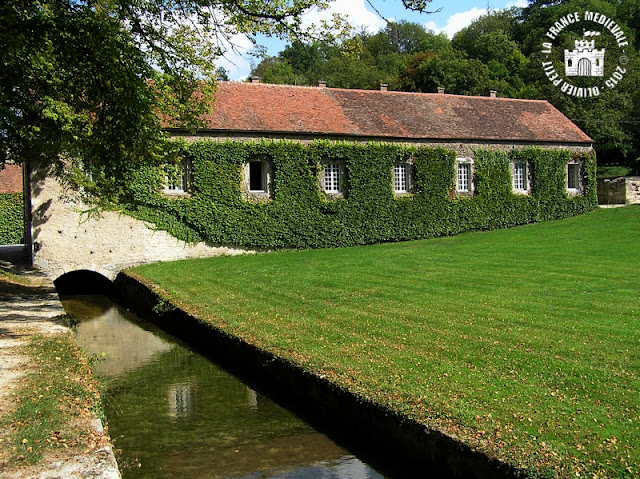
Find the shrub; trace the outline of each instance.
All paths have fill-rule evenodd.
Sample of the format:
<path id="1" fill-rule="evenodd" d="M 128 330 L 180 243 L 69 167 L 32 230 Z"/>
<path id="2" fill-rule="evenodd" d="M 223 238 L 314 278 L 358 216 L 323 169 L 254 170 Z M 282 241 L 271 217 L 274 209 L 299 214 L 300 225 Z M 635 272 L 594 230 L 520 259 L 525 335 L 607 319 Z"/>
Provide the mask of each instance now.
<path id="1" fill-rule="evenodd" d="M 24 214 L 22 193 L 0 193 L 0 244 L 19 244 L 23 243 L 24 229 Z"/>

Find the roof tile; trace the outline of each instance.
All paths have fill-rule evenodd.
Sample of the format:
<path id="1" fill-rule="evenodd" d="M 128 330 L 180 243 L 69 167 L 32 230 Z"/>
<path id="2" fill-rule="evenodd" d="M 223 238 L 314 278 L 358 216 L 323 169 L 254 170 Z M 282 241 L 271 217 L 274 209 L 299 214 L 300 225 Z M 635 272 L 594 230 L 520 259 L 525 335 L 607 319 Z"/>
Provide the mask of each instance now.
<path id="1" fill-rule="evenodd" d="M 451 95 L 365 90 L 355 90 L 228 82 L 220 82 L 217 90 L 215 108 L 205 119 L 209 130 L 244 132 L 263 132 L 297 134 L 361 136 L 371 138 L 512 141 L 565 143 L 592 143 L 591 139 L 564 115 L 546 101 Z"/>

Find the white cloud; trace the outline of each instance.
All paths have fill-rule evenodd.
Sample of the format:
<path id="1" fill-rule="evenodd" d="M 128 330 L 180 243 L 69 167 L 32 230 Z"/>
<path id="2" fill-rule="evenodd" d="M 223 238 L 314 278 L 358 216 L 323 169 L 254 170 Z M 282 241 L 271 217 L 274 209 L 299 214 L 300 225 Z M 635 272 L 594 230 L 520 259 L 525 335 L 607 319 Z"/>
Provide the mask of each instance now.
<path id="1" fill-rule="evenodd" d="M 358 30 L 365 28 L 374 33 L 385 26 L 385 22 L 376 14 L 367 9 L 364 0 L 333 0 L 330 4 L 328 9 L 321 11 L 315 8 L 312 9 L 307 13 L 302 16 L 304 26 L 308 26 L 312 24 L 319 25 L 321 20 L 330 21 L 334 12 L 345 16 L 350 24 Z"/>
<path id="2" fill-rule="evenodd" d="M 505 8 L 510 9 L 508 8 L 516 7 L 523 8 L 528 6 L 529 2 L 526 0 L 516 0 L 514 1 L 508 2 Z"/>
<path id="3" fill-rule="evenodd" d="M 468 26 L 475 20 L 481 16 L 487 14 L 487 9 L 483 9 L 475 7 L 470 10 L 454 14 L 449 17 L 445 26 L 443 27 L 438 26 L 434 21 L 425 22 L 424 27 L 437 33 L 444 32 L 451 39 L 455 33 Z"/>

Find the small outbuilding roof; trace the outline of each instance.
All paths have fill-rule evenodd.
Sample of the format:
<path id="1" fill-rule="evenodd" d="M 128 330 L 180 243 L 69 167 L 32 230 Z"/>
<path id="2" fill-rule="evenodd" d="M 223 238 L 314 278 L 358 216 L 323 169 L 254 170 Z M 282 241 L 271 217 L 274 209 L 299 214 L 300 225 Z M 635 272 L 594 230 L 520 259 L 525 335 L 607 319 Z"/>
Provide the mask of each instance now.
<path id="1" fill-rule="evenodd" d="M 206 131 L 295 135 L 360 137 L 375 139 L 498 141 L 587 144 L 592 142 L 591 138 L 547 101 L 452 95 L 440 93 L 411 93 L 375 90 L 354 90 L 320 87 L 305 87 L 256 83 L 219 82 L 214 110 L 206 116 Z"/>

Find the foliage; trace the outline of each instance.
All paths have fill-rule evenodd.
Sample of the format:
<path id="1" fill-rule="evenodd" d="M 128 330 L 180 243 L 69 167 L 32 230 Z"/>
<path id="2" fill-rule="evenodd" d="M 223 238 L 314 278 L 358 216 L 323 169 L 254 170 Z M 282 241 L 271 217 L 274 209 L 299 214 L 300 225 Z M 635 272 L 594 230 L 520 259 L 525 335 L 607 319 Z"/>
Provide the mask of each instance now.
<path id="1" fill-rule="evenodd" d="M 24 210 L 22 193 L 0 193 L 0 245 L 19 244 L 23 243 L 24 229 Z"/>
<path id="2" fill-rule="evenodd" d="M 201 115 L 211 108 L 215 87 L 215 59 L 232 47 L 231 40 L 236 33 L 254 38 L 260 34 L 288 35 L 303 34 L 300 15 L 312 6 L 323 8 L 323 0 L 292 0 L 283 2 L 220 0 L 180 0 L 173 2 L 155 0 L 112 2 L 108 0 L 8 0 L 1 3 L 0 54 L 0 164 L 8 160 L 42 162 L 55 165 L 55 173 L 69 186 L 80 188 L 104 203 L 118 202 L 128 174 L 142 164 L 159 164 L 170 160 L 165 155 L 173 152 L 162 127 L 168 123 L 190 130 L 202 125 Z"/>
<path id="3" fill-rule="evenodd" d="M 212 108 L 216 77 L 225 78 L 226 72 L 215 67 L 216 58 L 235 48 L 234 37 L 247 37 L 255 44 L 259 35 L 272 35 L 289 39 L 332 38 L 347 26 L 340 16 L 318 26 L 303 27 L 301 16 L 311 8 L 325 9 L 328 0 L 178 0 L 174 1 L 154 0 L 7 0 L 0 3 L 0 46 L 0 163 L 30 161 L 55 166 L 54 172 L 69 186 L 85 193 L 95 201 L 107 204 L 120 203 L 122 187 L 131 171 L 140 165 L 166 163 L 174 153 L 163 129 L 167 125 L 192 130 L 203 125 L 203 114 Z M 402 5 L 411 10 L 424 11 L 430 0 L 402 0 Z"/>
<path id="4" fill-rule="evenodd" d="M 376 89 L 384 82 L 393 90 L 435 93 L 438 87 L 444 87 L 447 94 L 487 95 L 490 90 L 496 90 L 500 97 L 546 99 L 573 121 L 592 138 L 601 164 L 624 165 L 640 173 L 640 122 L 640 92 L 635 87 L 640 81 L 639 59 L 635 44 L 640 32 L 638 0 L 622 0 L 618 2 L 607 0 L 532 0 L 527 7 L 491 11 L 457 32 L 451 41 L 443 34 L 436 34 L 415 23 L 390 21 L 377 33 L 358 32 L 326 42 L 318 41 L 311 43 L 298 42 L 286 47 L 277 57 L 265 61 L 288 61 L 292 71 L 273 80 L 267 75 L 266 82 L 284 82 L 294 80 L 296 84 L 315 85 L 318 80 L 326 80 L 329 87 Z M 563 93 L 549 81 L 541 65 L 541 47 L 550 26 L 567 14 L 587 10 L 601 13 L 617 21 L 631 42 L 624 50 L 629 61 L 625 78 L 613 89 L 602 89 L 599 98 L 576 98 Z M 563 35 L 565 44 L 556 46 L 557 53 L 560 57 L 565 48 L 572 49 L 573 41 L 583 34 L 582 26 L 568 26 Z M 618 50 L 611 35 L 604 35 L 608 43 L 601 46 L 612 52 Z M 614 72 L 616 61 L 605 61 L 605 80 Z M 254 71 L 260 73 L 260 64 Z"/>
<path id="5" fill-rule="evenodd" d="M 569 198 L 566 193 L 566 164 L 572 157 L 570 152 L 532 149 L 506 153 L 478 151 L 476 166 L 477 191 L 473 198 L 457 198 L 453 193 L 455 153 L 441 149 L 373 143 L 367 145 L 318 141 L 305 145 L 288 141 L 234 142 L 199 141 L 184 147 L 193 164 L 192 192 L 188 198 L 165 197 L 161 192 L 162 171 L 151 168 L 140 170 L 130 183 L 130 195 L 138 205 L 129 212 L 186 241 L 202 241 L 262 248 L 310 248 L 333 247 L 423 238 L 453 234 L 474 229 L 491 229 L 575 215 L 594 208 L 596 204 L 595 177 L 595 159 L 591 156 L 579 155 L 585 162 L 585 194 Z M 256 202 L 244 199 L 241 188 L 241 165 L 255 158 L 268 160 L 274 167 L 269 202 Z M 348 186 L 344 198 L 328 199 L 320 189 L 321 163 L 325 159 L 345 162 Z M 530 162 L 533 178 L 531 195 L 512 194 L 509 160 L 522 158 Z M 399 162 L 413 162 L 415 166 L 415 191 L 412 195 L 395 197 L 392 188 L 392 167 Z"/>
<path id="6" fill-rule="evenodd" d="M 401 75 L 402 89 L 428 93 L 436 92 L 439 87 L 444 87 L 445 92 L 466 95 L 486 95 L 489 90 L 504 90 L 507 86 L 492 81 L 489 67 L 476 59 L 469 59 L 465 53 L 449 48 L 432 54 L 416 55 L 410 60 L 411 67 L 406 69 Z"/>
<path id="7" fill-rule="evenodd" d="M 640 206 L 601 210 L 569 219 L 483 233 L 473 233 L 447 238 L 329 250 L 291 251 L 147 265 L 133 270 L 167 298 L 202 320 L 320 375 L 358 395 L 449 434 L 478 451 L 527 469 L 531 477 L 570 477 L 631 478 L 640 475 L 640 359 L 636 353 L 640 338 L 637 269 L 640 247 L 637 237 Z M 476 160 L 483 165 L 484 195 L 500 197 L 508 192 L 500 182 L 492 187 L 490 179 L 505 178 L 505 157 L 489 152 Z M 538 175 L 538 181 L 544 189 L 555 187 Z"/>
<path id="8" fill-rule="evenodd" d="M 383 30 L 373 35 L 365 31 L 341 36 L 330 41 L 317 40 L 309 43 L 296 41 L 289 45 L 276 57 L 266 57 L 252 71 L 252 75 L 260 76 L 273 63 L 286 62 L 291 66 L 296 84 L 315 85 L 320 80 L 325 80 L 330 87 L 370 89 L 379 88 L 380 83 L 386 83 L 396 89 L 400 87 L 399 76 L 411 56 L 422 51 L 438 51 L 449 46 L 449 41 L 445 34 L 435 34 L 414 23 L 404 21 L 394 22 L 389 21 Z M 278 81 L 273 81 L 268 75 L 261 79 L 268 83 L 280 83 L 282 78 L 278 76 Z"/>

